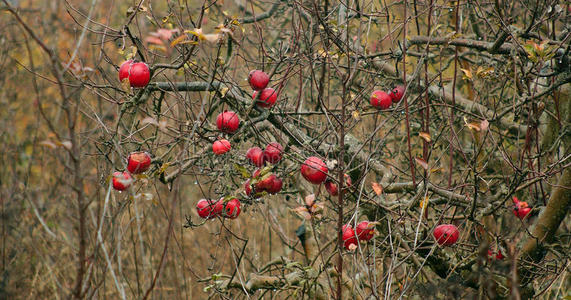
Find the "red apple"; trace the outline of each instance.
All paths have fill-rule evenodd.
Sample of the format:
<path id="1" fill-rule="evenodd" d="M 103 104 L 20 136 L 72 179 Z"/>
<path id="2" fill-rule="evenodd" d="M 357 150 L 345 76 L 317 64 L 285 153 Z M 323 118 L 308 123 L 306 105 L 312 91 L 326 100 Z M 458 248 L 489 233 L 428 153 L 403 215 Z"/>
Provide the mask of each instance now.
<path id="1" fill-rule="evenodd" d="M 520 219 L 522 219 L 522 220 L 528 215 L 531 210 L 532 209 L 528 206 L 527 202 L 519 201 L 519 199 L 518 198 L 514 196 L 513 199 L 514 204 L 513 211 L 514 215 Z"/>
<path id="2" fill-rule="evenodd" d="M 133 62 L 132 60 L 128 60 L 123 63 L 120 67 L 119 72 L 119 80 L 122 81 L 126 78 L 128 78 L 131 87 L 139 88 L 144 87 L 149 83 L 150 79 L 150 70 L 147 64 L 142 62 Z"/>
<path id="3" fill-rule="evenodd" d="M 216 120 L 217 126 L 218 129 L 224 132 L 228 133 L 232 133 L 236 131 L 238 129 L 240 122 L 238 115 L 235 112 L 231 111 L 224 111 L 218 115 Z"/>
<path id="4" fill-rule="evenodd" d="M 270 162 L 270 163 L 274 164 L 280 161 L 282 158 L 283 147 L 279 143 L 275 142 L 270 142 L 266 147 L 263 154 L 264 161 Z"/>
<path id="5" fill-rule="evenodd" d="M 128 189 L 133 182 L 133 180 L 130 173 L 128 172 L 118 172 L 118 171 L 113 173 L 113 177 L 112 181 L 113 187 L 115 190 L 122 191 Z"/>
<path id="6" fill-rule="evenodd" d="M 237 218 L 241 211 L 240 205 L 240 201 L 238 199 L 234 198 L 232 199 L 226 203 L 223 214 L 224 217 L 227 218 L 233 219 Z"/>
<path id="7" fill-rule="evenodd" d="M 338 194 L 338 185 L 334 182 L 333 181 L 328 179 L 328 180 L 325 181 L 324 185 L 326 189 L 331 196 L 337 196 Z M 344 174 L 345 182 L 344 188 L 345 187 L 346 188 L 351 186 L 352 184 L 351 178 L 346 174 Z"/>
<path id="8" fill-rule="evenodd" d="M 368 241 L 372 239 L 374 235 L 375 231 L 375 223 L 365 221 L 358 223 L 356 229 L 356 233 L 360 241 Z"/>
<path id="9" fill-rule="evenodd" d="M 372 106 L 382 110 L 387 109 L 391 106 L 392 102 L 391 98 L 386 92 L 378 90 L 375 90 L 372 94 L 371 98 L 370 99 L 370 103 Z"/>
<path id="10" fill-rule="evenodd" d="M 489 259 L 502 260 L 504 259 L 504 255 L 502 253 L 500 249 L 499 248 L 495 254 L 492 250 L 493 249 L 489 249 L 488 252 L 488 257 Z"/>
<path id="11" fill-rule="evenodd" d="M 214 216 L 218 216 L 222 215 L 224 208 L 224 203 L 223 198 L 221 198 L 213 205 L 212 209 L 212 213 Z"/>
<path id="12" fill-rule="evenodd" d="M 214 142 L 212 146 L 212 151 L 213 149 L 214 154 L 219 155 L 223 154 L 227 152 L 231 149 L 231 145 L 229 141 L 225 139 L 221 139 Z"/>
<path id="13" fill-rule="evenodd" d="M 277 100 L 277 92 L 272 88 L 266 88 L 261 91 L 261 94 L 259 98 L 256 102 L 256 105 L 260 107 L 267 108 L 268 108 L 274 105 Z M 253 100 L 255 100 L 258 92 L 257 91 L 253 93 Z"/>
<path id="14" fill-rule="evenodd" d="M 253 165 L 258 167 L 262 167 L 264 163 L 264 152 L 261 148 L 257 147 L 251 147 L 246 153 L 246 157 L 250 162 Z"/>
<path id="15" fill-rule="evenodd" d="M 121 82 L 125 79 L 129 77 L 129 71 L 133 63 L 133 60 L 127 60 L 120 65 L 118 76 L 119 74 L 119 81 L 121 81 Z"/>
<path id="16" fill-rule="evenodd" d="M 351 246 L 352 245 L 358 246 L 357 245 L 358 243 L 357 238 L 353 229 L 351 225 L 346 224 L 342 226 L 342 239 L 344 243 L 344 247 L 348 250 L 353 250 Z"/>
<path id="17" fill-rule="evenodd" d="M 459 235 L 459 231 L 457 227 L 455 225 L 449 224 L 443 224 L 436 227 L 433 232 L 433 235 L 439 245 L 449 246 L 455 244 L 458 239 Z"/>
<path id="18" fill-rule="evenodd" d="M 129 155 L 128 160 L 128 164 L 127 168 L 130 173 L 135 174 L 139 174 L 144 172 L 149 169 L 151 162 L 151 155 L 146 152 L 133 152 Z"/>
<path id="19" fill-rule="evenodd" d="M 399 85 L 398 84 L 389 94 L 391 99 L 393 103 L 395 103 L 399 102 L 402 98 L 405 90 L 403 86 Z"/>
<path id="20" fill-rule="evenodd" d="M 265 89 L 269 82 L 269 75 L 264 72 L 260 70 L 254 70 L 250 72 L 248 77 L 248 81 L 253 90 L 257 90 L 256 91 Z"/>
<path id="21" fill-rule="evenodd" d="M 272 184 L 269 188 L 266 188 L 266 191 L 270 194 L 275 194 L 281 191 L 283 184 L 283 180 L 274 175 L 273 177 Z"/>
<path id="22" fill-rule="evenodd" d="M 209 219 L 215 217 L 216 215 L 213 211 L 213 204 L 211 200 L 203 199 L 202 199 L 198 201 L 196 206 L 198 215 L 202 218 L 205 219 Z"/>
<path id="23" fill-rule="evenodd" d="M 328 171 L 326 164 L 322 160 L 317 157 L 312 156 L 306 159 L 306 161 L 302 164 L 301 169 L 301 173 L 304 178 L 311 183 L 316 184 L 320 184 L 326 180 Z"/>

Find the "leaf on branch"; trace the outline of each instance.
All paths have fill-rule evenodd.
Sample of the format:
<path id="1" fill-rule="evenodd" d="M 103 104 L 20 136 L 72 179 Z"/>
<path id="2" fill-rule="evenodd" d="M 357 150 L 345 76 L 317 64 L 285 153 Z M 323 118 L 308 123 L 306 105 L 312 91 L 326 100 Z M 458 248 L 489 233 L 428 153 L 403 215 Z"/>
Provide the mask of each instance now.
<path id="1" fill-rule="evenodd" d="M 429 197 L 427 196 L 422 200 L 420 201 L 419 205 L 422 210 L 425 206 L 426 205 L 430 204 L 429 203 Z"/>
<path id="2" fill-rule="evenodd" d="M 474 121 L 469 123 L 466 117 L 464 117 L 464 121 L 466 126 L 470 129 L 478 132 L 482 129 L 481 128 L 480 126 L 481 122 Z"/>
<path id="3" fill-rule="evenodd" d="M 355 110 L 356 111 L 353 111 L 352 115 L 353 119 L 357 120 L 355 121 L 360 121 L 361 119 L 359 111 Z"/>
<path id="4" fill-rule="evenodd" d="M 305 204 L 309 207 L 313 206 L 313 205 L 315 202 L 315 194 L 310 194 L 305 197 Z"/>
<path id="5" fill-rule="evenodd" d="M 460 70 L 464 73 L 463 78 L 464 79 L 472 80 L 473 76 L 471 70 L 469 69 L 464 69 L 460 68 Z"/>
<path id="6" fill-rule="evenodd" d="M 372 187 L 375 193 L 379 196 L 383 193 L 383 189 L 381 185 L 380 184 L 376 182 L 372 182 Z"/>
<path id="7" fill-rule="evenodd" d="M 419 132 L 419 136 L 425 141 L 428 143 L 432 142 L 431 141 L 431 135 L 429 133 L 425 132 Z"/>
<path id="8" fill-rule="evenodd" d="M 240 171 L 241 176 L 246 179 L 251 177 L 251 175 L 245 167 L 236 163 L 233 163 L 234 167 L 239 173 Z"/>
<path id="9" fill-rule="evenodd" d="M 416 157 L 415 158 L 416 163 L 420 165 L 423 169 L 428 170 L 429 168 L 428 163 L 424 160 L 422 158 Z"/>
<path id="10" fill-rule="evenodd" d="M 483 131 L 487 131 L 489 127 L 489 122 L 486 120 L 484 120 L 480 122 L 480 129 Z"/>
<path id="11" fill-rule="evenodd" d="M 308 210 L 305 206 L 301 206 L 291 210 L 298 215 L 300 217 L 304 219 L 309 220 L 311 219 L 311 215 Z"/>
<path id="12" fill-rule="evenodd" d="M 39 142 L 39 145 L 50 148 L 51 149 L 56 149 L 57 147 L 57 145 L 56 144 L 49 140 L 46 140 Z"/>

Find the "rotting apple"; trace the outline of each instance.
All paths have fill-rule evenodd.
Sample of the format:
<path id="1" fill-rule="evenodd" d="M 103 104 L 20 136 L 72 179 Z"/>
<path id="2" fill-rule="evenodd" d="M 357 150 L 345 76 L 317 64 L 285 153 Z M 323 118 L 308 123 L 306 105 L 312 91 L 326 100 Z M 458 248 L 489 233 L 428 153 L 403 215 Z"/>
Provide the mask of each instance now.
<path id="1" fill-rule="evenodd" d="M 128 157 L 128 163 L 127 168 L 130 173 L 135 174 L 139 174 L 144 172 L 148 170 L 151 164 L 151 157 L 149 153 L 141 151 L 137 152 L 132 152 Z"/>

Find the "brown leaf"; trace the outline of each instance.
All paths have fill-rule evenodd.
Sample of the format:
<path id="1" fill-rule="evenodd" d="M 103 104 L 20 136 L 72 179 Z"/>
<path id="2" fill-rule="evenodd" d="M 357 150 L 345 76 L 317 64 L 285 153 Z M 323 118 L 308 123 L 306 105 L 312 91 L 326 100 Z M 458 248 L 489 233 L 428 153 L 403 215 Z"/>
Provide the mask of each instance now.
<path id="1" fill-rule="evenodd" d="M 292 211 L 302 218 L 307 220 L 311 219 L 311 215 L 305 206 L 301 206 L 294 209 L 292 209 Z"/>
<path id="2" fill-rule="evenodd" d="M 314 194 L 310 194 L 305 197 L 305 202 L 308 207 L 314 206 L 313 205 L 315 202 L 315 196 Z"/>
<path id="3" fill-rule="evenodd" d="M 419 132 L 419 136 L 428 143 L 432 142 L 431 141 L 431 137 L 429 133 L 425 132 Z"/>
<path id="4" fill-rule="evenodd" d="M 383 193 L 383 189 L 381 185 L 376 182 L 373 182 L 372 185 L 372 187 L 374 191 L 377 195 L 381 195 Z"/>
<path id="5" fill-rule="evenodd" d="M 483 131 L 487 131 L 489 127 L 489 123 L 487 119 L 486 121 L 484 118 L 484 120 L 480 122 L 480 129 Z"/>
<path id="6" fill-rule="evenodd" d="M 416 157 L 415 158 L 416 163 L 420 165 L 420 166 L 426 170 L 430 169 L 429 168 L 428 163 L 424 160 L 422 158 Z"/>

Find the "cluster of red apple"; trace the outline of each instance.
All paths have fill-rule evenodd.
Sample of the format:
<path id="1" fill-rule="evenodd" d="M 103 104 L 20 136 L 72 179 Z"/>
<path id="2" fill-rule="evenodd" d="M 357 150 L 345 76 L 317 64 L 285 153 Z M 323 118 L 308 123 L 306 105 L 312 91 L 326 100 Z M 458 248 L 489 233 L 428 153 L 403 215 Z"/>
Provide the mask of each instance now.
<path id="1" fill-rule="evenodd" d="M 224 197 L 215 202 L 215 203 L 211 200 L 203 199 L 199 200 L 196 207 L 198 214 L 201 218 L 208 219 L 214 218 L 220 216 L 225 218 L 234 219 L 238 217 L 241 211 L 241 203 L 237 198 L 233 198 L 228 201 L 224 201 Z"/>
<path id="2" fill-rule="evenodd" d="M 150 79 L 150 70 L 147 64 L 142 62 L 136 62 L 132 60 L 128 60 L 121 64 L 119 71 L 119 79 L 122 83 L 124 79 L 128 79 L 130 86 L 136 88 L 140 88 L 144 87 L 149 83 Z"/>
<path id="3" fill-rule="evenodd" d="M 357 248 L 358 241 L 366 242 L 372 239 L 374 235 L 376 222 L 361 221 L 357 226 L 355 230 L 353 230 L 352 225 L 348 224 L 342 226 L 342 239 L 344 243 L 344 247 L 348 250 L 352 251 Z"/>
<path id="4" fill-rule="evenodd" d="M 251 179 L 249 179 L 244 183 L 245 193 L 249 196 L 253 196 L 257 198 L 261 196 L 264 191 L 270 194 L 275 194 L 282 190 L 283 180 L 273 173 L 265 172 L 262 175 L 262 170 L 256 169 L 253 174 Z M 271 164 L 275 164 L 282 160 L 283 147 L 278 142 L 270 142 L 263 151 L 260 147 L 251 147 L 246 153 L 246 157 L 251 164 L 259 168 L 264 166 L 266 162 Z"/>
<path id="5" fill-rule="evenodd" d="M 375 90 L 372 94 L 370 100 L 370 104 L 374 107 L 384 110 L 390 108 L 391 104 L 399 102 L 402 98 L 405 90 L 403 86 L 397 85 L 392 91 L 386 92 L 379 90 Z"/>
<path id="6" fill-rule="evenodd" d="M 225 133 L 234 133 L 238 128 L 240 124 L 240 120 L 238 115 L 232 111 L 224 111 L 217 116 L 216 120 L 217 128 L 221 131 Z M 231 145 L 229 141 L 225 139 L 219 139 L 212 144 L 213 153 L 217 155 L 221 155 L 227 152 L 231 149 Z"/>
<path id="7" fill-rule="evenodd" d="M 254 70 L 249 73 L 248 80 L 249 83 L 254 92 L 252 97 L 258 107 L 269 108 L 274 105 L 277 100 L 277 92 L 272 88 L 267 88 L 270 79 L 268 75 L 264 72 L 260 70 Z M 258 92 L 260 92 L 259 99 L 258 96 Z"/>
<path id="8" fill-rule="evenodd" d="M 113 173 L 112 183 L 115 190 L 122 191 L 128 189 L 133 182 L 133 178 L 131 174 L 139 174 L 144 172 L 149 169 L 151 162 L 151 156 L 146 152 L 132 152 L 128 157 L 127 171 L 121 172 L 117 171 Z"/>

